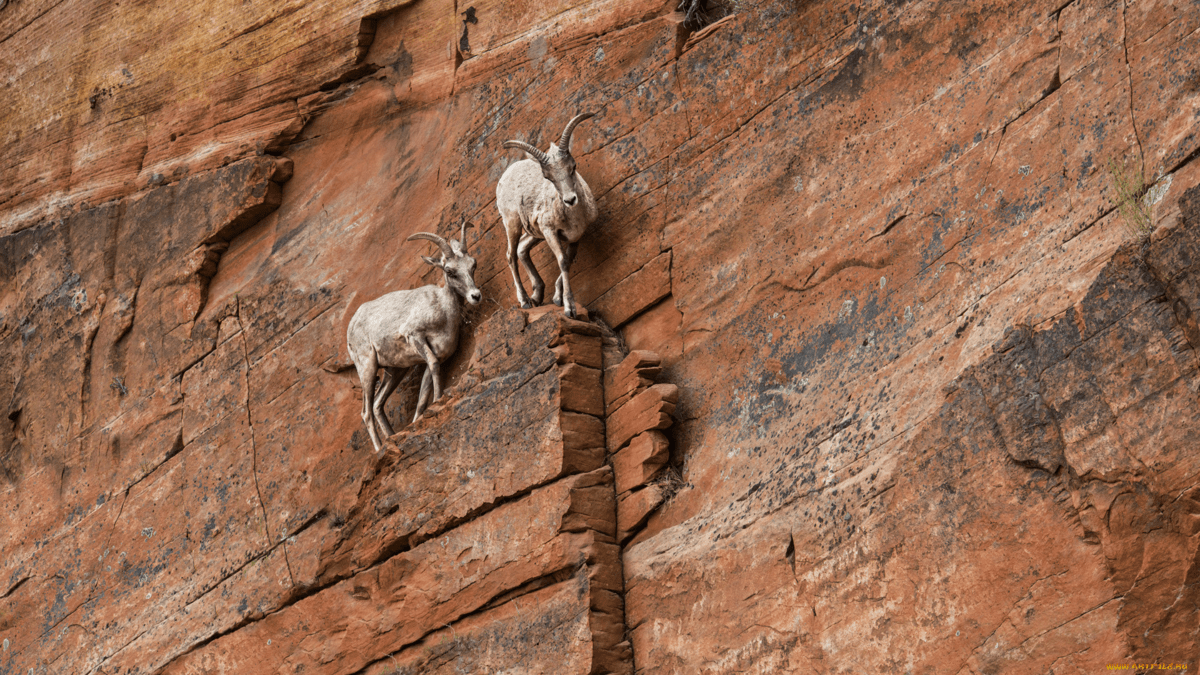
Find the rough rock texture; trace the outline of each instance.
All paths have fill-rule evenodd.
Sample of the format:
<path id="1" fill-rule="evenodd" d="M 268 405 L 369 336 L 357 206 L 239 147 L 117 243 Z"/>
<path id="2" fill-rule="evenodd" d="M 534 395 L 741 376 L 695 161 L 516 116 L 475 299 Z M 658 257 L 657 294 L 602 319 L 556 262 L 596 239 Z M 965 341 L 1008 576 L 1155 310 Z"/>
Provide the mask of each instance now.
<path id="1" fill-rule="evenodd" d="M 59 672 L 356 672 L 378 661 L 483 658 L 460 647 L 429 647 L 432 634 L 465 618 L 464 631 L 485 642 L 498 631 L 521 635 L 535 628 L 563 645 L 571 660 L 556 672 L 629 672 L 629 645 L 624 640 L 623 586 L 616 527 L 616 497 L 605 459 L 605 420 L 578 410 L 604 411 L 600 375 L 601 331 L 596 325 L 564 318 L 561 312 L 502 310 L 478 327 L 475 353 L 458 384 L 419 420 L 388 440 L 382 455 L 358 451 L 342 462 L 357 469 L 344 488 L 305 493 L 296 485 L 262 481 L 256 446 L 222 455 L 220 439 L 255 433 L 250 422 L 225 409 L 245 404 L 245 381 L 226 387 L 203 364 L 238 373 L 245 357 L 236 337 L 227 339 L 184 375 L 184 392 L 204 391 L 206 407 L 190 415 L 186 405 L 172 416 L 185 431 L 144 490 L 135 484 L 123 498 L 113 530 L 105 533 L 102 507 L 62 537 L 61 545 L 74 547 L 76 565 L 48 583 L 29 574 L 5 593 L 13 673 L 36 669 L 52 648 L 57 660 L 43 664 Z M 307 509 L 295 532 L 276 540 L 265 533 L 263 493 Z M 64 613 L 65 630 L 38 635 L 47 608 Z M 489 643 L 491 663 L 523 658 L 522 650 Z M 93 559 L 80 546 L 106 546 L 115 538 L 126 543 Z M 532 600 L 540 602 L 513 617 L 513 607 Z M 304 504 L 322 493 L 341 501 Z M 336 459 L 310 475 L 333 471 Z M 102 649 L 79 647 L 98 638 Z M 230 344 L 234 363 L 222 355 Z"/>
<path id="2" fill-rule="evenodd" d="M 647 556 L 627 568 L 629 613 L 641 663 L 684 653 L 684 641 L 660 634 L 638 638 L 637 633 L 690 623 L 696 610 L 693 585 L 731 587 L 707 613 L 766 631 L 739 656 L 738 667 L 837 670 L 822 642 L 830 632 L 854 644 L 855 658 L 887 665 L 898 643 L 911 645 L 905 655 L 918 668 L 937 669 L 950 660 L 971 672 L 1041 671 L 1093 672 L 1115 663 L 1192 663 L 1198 649 L 1200 598 L 1193 578 L 1200 553 L 1195 493 L 1200 464 L 1195 455 L 1193 418 L 1200 381 L 1199 363 L 1181 319 L 1200 303 L 1200 295 L 1182 290 L 1178 280 L 1195 276 L 1200 260 L 1199 221 L 1146 247 L 1127 245 L 1104 267 L 1082 301 L 1042 327 L 1014 326 L 994 345 L 995 354 L 966 370 L 946 388 L 944 403 L 888 458 L 858 457 L 826 475 L 806 444 L 869 445 L 877 431 L 852 414 L 842 429 L 793 447 L 794 473 L 783 486 L 767 484 L 746 499 L 780 506 L 778 517 L 748 526 L 762 544 L 719 549 L 717 567 L 678 557 L 661 540 L 692 548 L 706 533 L 677 527 L 636 548 Z M 810 498 L 780 505 L 782 491 L 810 491 Z M 713 529 L 712 540 L 730 536 L 732 519 Z M 913 523 L 928 523 L 928 530 L 914 538 Z M 648 583 L 671 574 L 667 588 Z M 988 486 L 986 494 L 976 494 L 975 482 Z M 758 597 L 738 606 L 751 589 Z"/>
<path id="3" fill-rule="evenodd" d="M 622 638 L 620 566 L 612 528 L 611 474 L 602 469 L 542 488 L 515 502 L 501 506 L 444 535 L 388 559 L 229 634 L 202 645 L 170 663 L 163 673 L 256 672 L 354 673 L 389 654 L 502 598 L 505 594 L 559 573 L 575 580 L 574 612 L 593 616 L 588 629 L 571 642 L 572 651 L 587 650 L 574 658 L 577 673 L 612 672 L 612 668 L 593 668 L 593 660 L 620 662 L 618 657 L 604 654 Z M 609 616 L 615 619 L 614 626 L 603 626 Z"/>
<path id="4" fill-rule="evenodd" d="M 484 671 L 510 669 L 667 673 L 1095 671 L 1111 663 L 1185 663 L 1197 669 L 1197 386 L 1200 196 L 1200 4 L 1186 0 L 1007 2 L 784 0 L 726 3 L 735 13 L 704 28 L 688 25 L 671 0 L 452 3 L 448 0 L 164 4 L 12 0 L 0 6 L 1 85 L 8 101 L 0 126 L 0 413 L 0 675 L 39 673 Z M 363 300 L 441 278 L 419 259 L 432 245 L 404 241 L 414 231 L 453 233 L 464 215 L 486 302 L 470 316 L 447 376 L 454 393 L 374 458 L 366 441 L 344 345 L 345 323 Z M 546 146 L 574 113 L 598 112 L 577 129 L 572 148 L 598 200 L 600 219 L 582 242 L 570 281 L 579 302 L 620 334 L 545 310 L 515 313 L 493 185 L 519 153 L 500 146 L 512 137 Z M 1145 245 L 1130 240 L 1109 163 L 1142 171 L 1154 234 Z M 388 410 L 399 421 L 415 398 L 407 381 Z M 619 376 L 624 353 L 659 355 Z M 545 246 L 533 255 L 547 280 L 554 277 Z"/>

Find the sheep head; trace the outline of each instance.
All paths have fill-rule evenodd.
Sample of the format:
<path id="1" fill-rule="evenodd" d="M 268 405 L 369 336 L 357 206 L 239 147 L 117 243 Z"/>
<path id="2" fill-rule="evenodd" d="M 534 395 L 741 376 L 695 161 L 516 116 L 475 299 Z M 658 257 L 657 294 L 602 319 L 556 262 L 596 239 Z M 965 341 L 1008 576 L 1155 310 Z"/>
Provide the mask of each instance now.
<path id="1" fill-rule="evenodd" d="M 425 232 L 418 232 L 408 237 L 408 241 L 419 240 L 428 240 L 437 244 L 442 254 L 440 259 L 425 256 L 421 256 L 425 262 L 442 270 L 448 287 L 458 295 L 466 299 L 469 304 L 476 305 L 480 303 L 482 295 L 473 278 L 476 268 L 476 260 L 467 253 L 465 234 L 468 222 L 464 219 L 459 240 L 446 240 L 436 234 Z"/>
<path id="2" fill-rule="evenodd" d="M 576 184 L 576 163 L 570 151 L 571 137 L 576 126 L 585 119 L 593 117 L 595 113 L 583 113 L 571 119 L 566 126 L 557 143 L 552 143 L 548 152 L 543 152 L 537 148 L 523 141 L 509 140 L 502 145 L 506 148 L 518 148 L 523 150 L 539 163 L 544 178 L 552 183 L 566 207 L 574 207 L 579 201 Z"/>

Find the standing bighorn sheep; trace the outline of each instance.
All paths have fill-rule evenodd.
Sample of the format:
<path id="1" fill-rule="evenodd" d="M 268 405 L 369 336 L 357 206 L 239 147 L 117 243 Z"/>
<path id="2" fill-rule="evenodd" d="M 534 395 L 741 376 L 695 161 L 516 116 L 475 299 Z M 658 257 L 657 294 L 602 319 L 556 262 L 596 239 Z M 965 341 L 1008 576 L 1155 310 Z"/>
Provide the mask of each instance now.
<path id="1" fill-rule="evenodd" d="M 530 249 L 544 239 L 557 259 L 560 273 L 555 283 L 554 304 L 563 306 L 567 316 L 575 318 L 574 299 L 567 275 L 576 253 L 579 240 L 589 225 L 596 219 L 597 211 L 593 194 L 584 179 L 576 171 L 576 163 L 570 152 L 570 140 L 576 125 L 595 114 L 585 113 L 576 116 L 568 122 L 557 144 L 552 143 L 547 153 L 525 142 L 514 140 L 505 141 L 502 147 L 522 149 L 533 158 L 519 161 L 508 167 L 498 182 L 495 199 L 507 234 L 507 259 L 514 280 L 518 302 L 524 309 L 542 303 L 544 284 L 530 257 Z M 519 258 L 533 284 L 532 295 L 526 293 L 517 268 Z"/>
<path id="2" fill-rule="evenodd" d="M 390 437 L 394 432 L 384 412 L 384 404 L 399 383 L 401 369 L 422 364 L 426 365 L 413 422 L 420 417 L 429 401 L 436 401 L 441 395 L 440 363 L 456 351 L 462 314 L 459 296 L 474 306 L 479 303 L 482 295 L 473 279 L 477 261 L 467 253 L 465 242 L 466 220 L 464 220 L 459 241 L 447 241 L 436 234 L 421 232 L 408 237 L 409 241 L 421 239 L 435 242 L 441 250 L 441 259 L 421 256 L 425 262 L 441 269 L 445 280 L 445 286 L 429 285 L 420 288 L 389 293 L 359 306 L 348 325 L 347 346 L 360 378 L 363 394 L 363 419 L 376 451 L 382 448 L 375 424 Z M 376 393 L 376 373 L 384 370 Z"/>

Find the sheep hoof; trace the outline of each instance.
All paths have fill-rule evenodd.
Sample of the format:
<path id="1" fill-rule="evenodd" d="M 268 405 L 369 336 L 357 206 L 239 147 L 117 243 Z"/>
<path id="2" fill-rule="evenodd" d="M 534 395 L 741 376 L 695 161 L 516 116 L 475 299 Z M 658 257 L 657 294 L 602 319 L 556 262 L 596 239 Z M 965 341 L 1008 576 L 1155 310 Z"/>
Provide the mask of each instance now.
<path id="1" fill-rule="evenodd" d="M 520 307 L 523 309 L 532 309 L 533 307 L 532 303 L 530 301 L 526 300 L 520 303 Z"/>

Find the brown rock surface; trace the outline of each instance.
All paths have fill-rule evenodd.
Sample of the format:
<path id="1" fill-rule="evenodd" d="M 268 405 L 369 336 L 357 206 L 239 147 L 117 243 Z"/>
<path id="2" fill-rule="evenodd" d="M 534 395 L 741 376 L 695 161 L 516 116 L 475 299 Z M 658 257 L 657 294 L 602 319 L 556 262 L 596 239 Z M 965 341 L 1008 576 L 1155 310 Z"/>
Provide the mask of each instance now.
<path id="1" fill-rule="evenodd" d="M 652 260 L 644 267 L 621 281 L 594 302 L 597 313 L 615 328 L 624 324 L 640 312 L 652 306 L 670 294 L 670 268 L 671 252 L 667 251 Z"/>
<path id="2" fill-rule="evenodd" d="M 587 596 L 587 578 L 573 577 L 555 585 L 509 601 L 495 609 L 470 616 L 454 625 L 431 634 L 420 643 L 364 670 L 365 675 L 438 675 L 443 674 L 501 672 L 523 664 L 529 672 L 591 672 L 593 665 L 589 614 L 579 600 Z"/>
<path id="3" fill-rule="evenodd" d="M 1197 352 L 1200 340 L 1198 7 L 1192 2 L 771 1 L 727 3 L 737 13 L 699 31 L 663 0 L 460 4 L 443 0 L 161 4 L 12 0 L 0 7 L 6 104 L 0 184 L 0 454 L 0 673 L 321 672 L 527 668 L 533 672 L 754 673 L 799 672 L 1094 672 L 1119 663 L 1182 663 L 1197 669 Z M 414 231 L 454 232 L 465 215 L 485 303 L 468 314 L 458 355 L 445 366 L 452 393 L 375 458 L 366 441 L 343 341 L 347 320 L 365 299 L 441 279 L 418 259 L 431 245 L 403 242 Z M 578 110 L 599 113 L 578 129 L 572 146 L 602 212 L 581 245 L 570 279 L 580 304 L 620 329 L 619 337 L 553 308 L 514 312 L 494 183 L 519 153 L 500 147 L 511 137 L 545 145 Z M 644 486 L 655 461 L 612 457 L 628 518 L 621 517 L 603 454 L 663 420 L 671 404 L 669 463 L 684 485 L 660 506 Z M 1142 170 L 1155 231 L 1146 246 L 1127 246 L 1110 161 Z M 608 388 L 621 344 L 661 355 L 655 381 L 630 372 L 621 398 Z M 399 422 L 415 397 L 408 381 L 388 409 Z M 541 246 L 533 259 L 552 280 L 550 253 Z"/>
<path id="4" fill-rule="evenodd" d="M 750 525 L 746 550 L 715 543 L 740 528 L 736 515 L 710 533 L 683 524 L 660 534 L 675 546 L 653 552 L 651 538 L 627 556 L 629 619 L 635 626 L 636 660 L 655 662 L 685 650 L 661 631 L 691 622 L 694 604 L 687 580 L 665 589 L 651 581 L 665 574 L 682 581 L 704 571 L 704 584 L 733 584 L 731 603 L 743 574 L 750 570 L 767 596 L 749 606 L 714 606 L 713 621 L 730 613 L 770 629 L 744 653 L 757 663 L 834 669 L 816 641 L 831 626 L 857 646 L 859 658 L 884 661 L 896 641 L 923 646 L 908 653 L 915 663 L 933 666 L 947 659 L 961 659 L 974 672 L 1003 671 L 1017 666 L 1045 671 L 1065 659 L 1084 672 L 1123 662 L 1187 662 L 1197 650 L 1195 585 L 1188 578 L 1198 548 L 1190 498 L 1199 468 L 1189 451 L 1200 364 L 1168 299 L 1181 291 L 1156 279 L 1190 276 L 1200 229 L 1193 225 L 1158 240 L 1140 255 L 1128 244 L 1104 267 L 1082 301 L 1043 327 L 1010 329 L 994 348 L 997 353 L 967 370 L 951 384 L 941 409 L 886 457 L 872 461 L 869 455 L 830 471 L 811 454 L 798 456 L 792 480 L 796 487 L 814 483 L 815 497 L 784 505 L 780 519 Z M 874 433 L 851 418 L 839 444 L 869 445 Z M 778 487 L 766 484 L 743 501 L 779 500 Z M 933 524 L 929 538 L 911 539 L 913 521 Z M 780 608 L 798 602 L 812 610 L 781 620 Z M 679 624 L 668 618 L 672 604 L 689 617 Z M 893 589 L 932 575 L 938 583 Z M 989 487 L 986 495 L 966 491 L 976 481 Z M 837 553 L 850 541 L 856 554 L 846 559 Z M 638 639 L 637 631 L 658 630 L 656 639 Z M 690 547 L 689 557 L 670 554 L 673 547 Z M 1120 637 L 1098 645 L 1097 634 Z M 918 618 L 899 626 L 893 616 Z"/>

